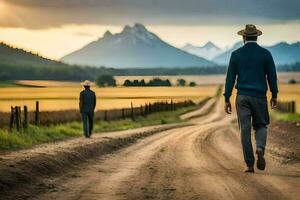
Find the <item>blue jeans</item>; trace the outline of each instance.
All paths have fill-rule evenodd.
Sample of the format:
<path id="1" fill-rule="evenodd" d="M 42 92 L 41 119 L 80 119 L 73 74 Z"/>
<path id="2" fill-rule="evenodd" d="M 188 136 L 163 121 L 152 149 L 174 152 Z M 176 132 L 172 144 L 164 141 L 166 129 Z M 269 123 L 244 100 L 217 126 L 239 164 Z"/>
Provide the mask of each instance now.
<path id="1" fill-rule="evenodd" d="M 82 120 L 83 124 L 84 136 L 86 137 L 90 137 L 92 133 L 94 121 L 94 112 L 82 112 Z"/>
<path id="2" fill-rule="evenodd" d="M 239 125 L 241 133 L 241 137 L 242 145 L 243 149 L 244 159 L 248 167 L 249 166 L 254 166 L 255 161 L 251 139 L 251 127 L 255 130 L 256 149 L 262 149 L 264 152 L 265 148 L 267 139 L 267 126 L 269 123 L 269 116 L 267 102 L 267 98 L 261 98 L 244 95 L 238 95 L 236 99 L 236 105 Z"/>

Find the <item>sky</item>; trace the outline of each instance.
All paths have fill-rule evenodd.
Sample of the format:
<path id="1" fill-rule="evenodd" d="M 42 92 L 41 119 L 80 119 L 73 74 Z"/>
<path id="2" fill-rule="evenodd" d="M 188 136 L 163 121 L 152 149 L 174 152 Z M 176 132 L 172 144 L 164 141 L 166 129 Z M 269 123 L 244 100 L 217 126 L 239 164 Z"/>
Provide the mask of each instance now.
<path id="1" fill-rule="evenodd" d="M 258 40 L 264 45 L 270 45 L 282 41 L 293 42 L 300 41 L 300 0 L 294 0 L 210 0 L 0 0 L 0 40 L 19 47 L 39 53 L 44 56 L 54 59 L 58 59 L 67 54 L 102 36 L 106 30 L 116 33 L 121 31 L 125 25 L 131 25 L 137 22 L 142 23 L 150 30 L 166 41 L 177 47 L 181 47 L 186 43 L 191 43 L 199 46 L 211 41 L 223 49 L 242 39 L 235 33 L 249 23 L 254 23 L 264 33 Z"/>

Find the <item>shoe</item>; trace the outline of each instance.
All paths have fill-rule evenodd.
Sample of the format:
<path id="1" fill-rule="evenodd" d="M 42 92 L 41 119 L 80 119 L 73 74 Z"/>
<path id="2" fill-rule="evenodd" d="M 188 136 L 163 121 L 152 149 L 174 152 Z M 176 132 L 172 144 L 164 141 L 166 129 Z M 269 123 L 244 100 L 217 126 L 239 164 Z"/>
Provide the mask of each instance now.
<path id="1" fill-rule="evenodd" d="M 254 173 L 254 167 L 252 166 L 248 166 L 246 170 L 243 172 L 248 173 Z"/>
<path id="2" fill-rule="evenodd" d="M 256 152 L 258 158 L 257 159 L 257 168 L 260 170 L 264 170 L 266 166 L 266 162 L 264 158 L 264 151 L 261 149 L 257 149 Z"/>

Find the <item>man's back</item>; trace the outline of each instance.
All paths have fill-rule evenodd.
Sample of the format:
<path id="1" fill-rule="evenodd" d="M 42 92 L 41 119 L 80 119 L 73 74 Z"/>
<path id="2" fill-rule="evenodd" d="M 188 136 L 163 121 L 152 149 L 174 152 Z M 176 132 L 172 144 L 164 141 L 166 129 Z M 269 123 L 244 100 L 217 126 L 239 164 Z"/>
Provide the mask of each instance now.
<path id="1" fill-rule="evenodd" d="M 95 93 L 92 90 L 88 89 L 84 89 L 80 94 L 80 111 L 83 112 L 94 112 L 94 111 L 96 104 L 96 97 Z"/>
<path id="2" fill-rule="evenodd" d="M 237 76 L 237 82 L 236 87 L 238 90 L 238 94 L 251 96 L 258 97 L 265 97 L 267 89 L 267 80 L 268 82 L 272 93 L 277 94 L 277 79 L 275 67 L 273 59 L 271 53 L 267 50 L 261 47 L 255 42 L 248 42 L 242 47 L 232 53 L 228 70 L 227 81 L 226 79 L 225 97 L 229 97 L 231 95 L 231 91 L 235 81 L 235 77 Z"/>

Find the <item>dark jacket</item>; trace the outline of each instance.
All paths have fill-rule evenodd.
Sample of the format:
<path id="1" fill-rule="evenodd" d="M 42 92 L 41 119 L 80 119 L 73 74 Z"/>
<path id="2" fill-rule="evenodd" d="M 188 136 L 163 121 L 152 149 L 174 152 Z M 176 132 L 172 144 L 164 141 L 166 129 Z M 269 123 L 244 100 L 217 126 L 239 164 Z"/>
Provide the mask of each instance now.
<path id="1" fill-rule="evenodd" d="M 267 83 L 268 83 L 272 94 L 272 98 L 277 98 L 278 89 L 277 82 L 277 76 L 274 62 L 272 56 L 270 52 L 264 48 L 260 47 L 257 43 L 249 42 L 242 47 L 233 52 L 231 56 L 227 73 L 224 97 L 225 95 L 225 101 L 228 102 L 231 95 L 233 87 L 236 81 L 237 76 L 237 82 L 235 87 L 238 91 L 237 93 L 241 95 L 245 95 L 257 97 L 266 97 L 267 87 Z"/>
<path id="2" fill-rule="evenodd" d="M 84 89 L 80 94 L 79 108 L 81 113 L 84 112 L 94 112 L 94 110 L 96 106 L 96 97 L 95 92 L 89 89 Z"/>

